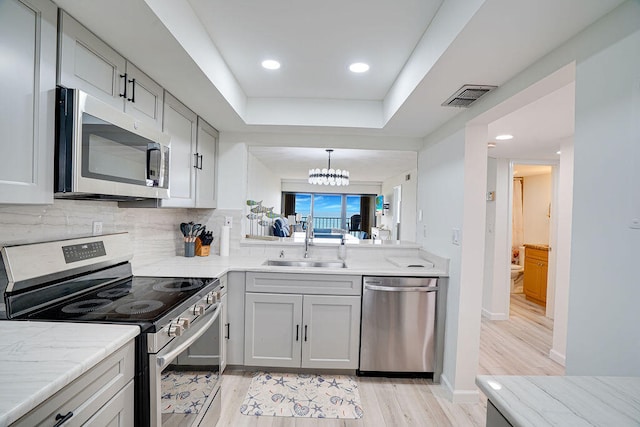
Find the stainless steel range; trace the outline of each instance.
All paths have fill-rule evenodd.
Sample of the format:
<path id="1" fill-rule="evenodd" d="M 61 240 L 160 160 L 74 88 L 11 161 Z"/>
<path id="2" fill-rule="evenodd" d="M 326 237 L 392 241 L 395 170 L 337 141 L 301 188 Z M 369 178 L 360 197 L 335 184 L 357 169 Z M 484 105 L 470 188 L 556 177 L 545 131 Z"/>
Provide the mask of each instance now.
<path id="1" fill-rule="evenodd" d="M 207 412 L 207 425 L 214 425 L 220 410 L 220 354 L 223 332 L 221 323 L 222 297 L 227 292 L 217 279 L 154 277 L 133 276 L 130 261 L 133 255 L 128 235 L 123 233 L 93 237 L 6 247 L 2 248 L 2 265 L 0 269 L 0 289 L 3 293 L 3 302 L 0 306 L 0 318 L 8 320 L 35 320 L 132 324 L 140 326 L 141 334 L 136 339 L 135 426 L 158 426 L 179 421 L 183 425 L 195 426 L 201 423 L 203 415 Z M 200 407 L 198 413 L 184 414 L 163 413 L 163 393 L 162 378 L 180 369 L 207 373 L 207 396 Z"/>

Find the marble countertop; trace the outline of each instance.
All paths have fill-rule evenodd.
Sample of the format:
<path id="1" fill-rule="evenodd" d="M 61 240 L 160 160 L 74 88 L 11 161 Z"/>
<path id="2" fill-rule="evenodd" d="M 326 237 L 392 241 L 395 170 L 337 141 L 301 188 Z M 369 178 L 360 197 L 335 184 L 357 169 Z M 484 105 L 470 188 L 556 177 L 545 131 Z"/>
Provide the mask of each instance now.
<path id="1" fill-rule="evenodd" d="M 0 399 L 0 426 L 6 426 L 14 422 L 110 355 L 139 334 L 138 326 L 74 323 L 36 322 L 18 321 L 0 321 Z"/>
<path id="2" fill-rule="evenodd" d="M 445 267 L 436 264 L 433 268 L 415 267 L 401 267 L 387 258 L 377 259 L 346 259 L 346 268 L 310 267 L 268 266 L 263 264 L 269 259 L 275 259 L 279 257 L 268 257 L 263 255 L 245 256 L 233 256 L 223 257 L 215 255 L 211 255 L 207 257 L 188 257 L 178 256 L 153 259 L 146 259 L 144 263 L 133 262 L 133 273 L 137 276 L 153 276 L 210 277 L 219 277 L 230 271 L 251 271 L 301 273 L 363 275 L 390 276 L 444 277 L 448 275 Z M 283 259 L 298 259 L 290 256 Z M 322 258 L 309 258 L 313 259 L 324 259 Z M 412 260 L 416 258 L 406 258 Z"/>
<path id="3" fill-rule="evenodd" d="M 479 376 L 475 382 L 493 404 L 514 427 L 527 426 L 570 426 L 574 427 L 585 426 L 614 426 L 619 427 L 640 425 L 640 377 L 600 377 L 570 376 Z"/>

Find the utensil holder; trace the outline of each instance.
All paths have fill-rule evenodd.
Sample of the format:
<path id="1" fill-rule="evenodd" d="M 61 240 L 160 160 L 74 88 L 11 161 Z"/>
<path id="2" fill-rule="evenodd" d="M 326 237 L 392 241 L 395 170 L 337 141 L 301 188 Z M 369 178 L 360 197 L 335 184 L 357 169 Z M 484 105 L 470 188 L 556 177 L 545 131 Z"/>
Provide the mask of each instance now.
<path id="1" fill-rule="evenodd" d="M 201 239 L 197 238 L 195 244 L 195 254 L 198 256 L 202 256 L 202 257 L 211 255 L 210 254 L 210 245 L 202 245 L 200 240 Z"/>
<path id="2" fill-rule="evenodd" d="M 195 242 L 185 242 L 185 257 L 194 257 L 195 255 Z"/>

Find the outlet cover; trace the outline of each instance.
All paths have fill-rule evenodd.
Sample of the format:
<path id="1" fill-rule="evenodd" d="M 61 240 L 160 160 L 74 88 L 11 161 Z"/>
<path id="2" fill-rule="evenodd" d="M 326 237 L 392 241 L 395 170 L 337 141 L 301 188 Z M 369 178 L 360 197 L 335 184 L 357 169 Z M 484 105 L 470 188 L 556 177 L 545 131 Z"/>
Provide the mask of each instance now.
<path id="1" fill-rule="evenodd" d="M 229 227 L 232 228 L 233 218 L 234 217 L 229 216 L 225 216 L 225 221 L 224 225 Z"/>
<path id="2" fill-rule="evenodd" d="M 93 236 L 97 236 L 102 234 L 103 227 L 103 223 L 100 221 L 93 221 L 92 226 L 92 234 Z"/>

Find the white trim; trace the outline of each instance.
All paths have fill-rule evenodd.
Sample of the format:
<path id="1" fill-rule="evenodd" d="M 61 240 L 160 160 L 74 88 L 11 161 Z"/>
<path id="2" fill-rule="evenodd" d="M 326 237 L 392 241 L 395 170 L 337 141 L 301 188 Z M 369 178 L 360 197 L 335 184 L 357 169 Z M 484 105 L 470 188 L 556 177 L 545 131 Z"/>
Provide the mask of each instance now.
<path id="1" fill-rule="evenodd" d="M 482 317 L 483 317 L 489 320 L 509 320 L 509 315 L 506 313 L 495 313 L 491 312 L 484 308 L 482 308 Z"/>
<path id="2" fill-rule="evenodd" d="M 551 349 L 549 353 L 549 358 L 555 362 L 558 363 L 563 366 L 566 366 L 566 355 L 560 353 L 554 349 Z"/>
<path id="3" fill-rule="evenodd" d="M 480 394 L 478 389 L 470 390 L 454 390 L 450 384 L 445 374 L 442 374 L 440 378 L 441 384 L 441 391 L 444 391 L 445 397 L 453 403 L 478 403 L 480 398 Z"/>

